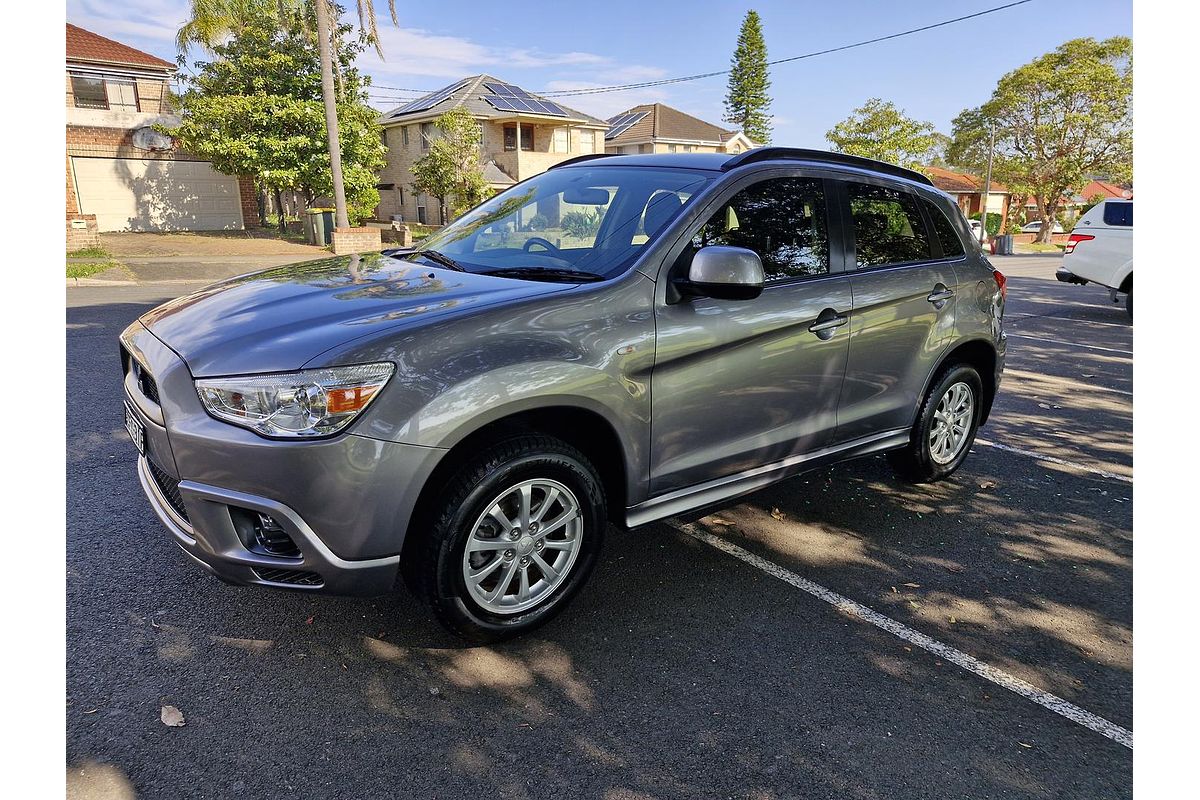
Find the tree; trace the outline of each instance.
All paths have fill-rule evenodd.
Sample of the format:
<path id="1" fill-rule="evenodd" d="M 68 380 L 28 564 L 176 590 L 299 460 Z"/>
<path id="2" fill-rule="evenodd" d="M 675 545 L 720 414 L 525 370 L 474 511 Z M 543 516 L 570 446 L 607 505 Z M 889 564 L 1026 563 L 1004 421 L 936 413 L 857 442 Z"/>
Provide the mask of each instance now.
<path id="1" fill-rule="evenodd" d="M 191 42 L 212 50 L 225 38 L 255 20 L 268 21 L 285 28 L 297 24 L 306 32 L 310 27 L 310 14 L 314 17 L 321 69 L 321 85 L 326 121 L 328 161 L 331 175 L 331 187 L 335 202 L 337 227 L 347 227 L 349 223 L 338 119 L 338 102 L 334 79 L 332 53 L 338 49 L 337 37 L 350 29 L 330 21 L 340 19 L 343 9 L 332 0 L 191 0 L 191 13 L 177 36 L 182 56 Z M 383 57 L 372 0 L 356 0 L 361 35 Z M 394 0 L 387 0 L 393 23 L 398 24 Z"/>
<path id="2" fill-rule="evenodd" d="M 226 43 L 214 46 L 214 61 L 197 63 L 198 73 L 180 100 L 182 112 L 180 125 L 162 130 L 176 137 L 185 150 L 211 161 L 216 169 L 227 174 L 252 175 L 259 186 L 274 192 L 279 206 L 282 191 L 299 190 L 309 195 L 332 193 L 333 187 L 327 145 L 319 59 L 313 38 L 299 26 L 280 27 L 276 18 L 266 14 L 239 26 Z M 366 104 L 365 79 L 352 64 L 366 45 L 364 36 L 353 42 L 344 41 L 351 28 L 343 26 L 336 58 L 342 90 L 339 97 L 340 136 L 351 210 L 356 220 L 372 213 L 379 200 L 375 175 L 385 162 L 376 112 Z"/>
<path id="3" fill-rule="evenodd" d="M 771 115 L 767 114 L 771 101 L 768 92 L 770 84 L 767 54 L 760 17 L 756 11 L 750 9 L 746 14 L 741 27 L 732 61 L 725 101 L 725 121 L 736 124 L 746 136 L 759 145 L 769 144 L 771 140 Z"/>
<path id="4" fill-rule="evenodd" d="M 916 120 L 909 117 L 892 103 L 878 98 L 871 98 L 826 133 L 826 139 L 837 152 L 870 158 L 914 169 L 931 162 L 936 158 L 939 145 L 944 146 L 932 123 Z"/>
<path id="5" fill-rule="evenodd" d="M 464 108 L 458 107 L 444 113 L 435 120 L 434 124 L 442 133 L 430 143 L 428 152 L 413 164 L 414 181 L 413 186 L 415 191 L 438 197 L 440 205 L 440 219 L 443 224 L 448 220 L 448 201 L 453 201 L 452 211 L 455 216 L 487 199 L 489 192 L 480 162 L 481 133 L 478 121 Z"/>
<path id="6" fill-rule="evenodd" d="M 1085 185 L 1090 174 L 1132 175 L 1132 46 L 1129 37 L 1115 37 L 1100 42 L 1090 38 L 1075 39 L 1001 77 L 989 101 L 980 107 L 963 111 L 953 122 L 952 162 L 982 168 L 987 162 L 989 133 L 995 126 L 994 176 L 1018 195 L 1033 197 L 1042 221 L 1054 221 L 1064 197 Z M 1049 243 L 1053 225 L 1043 224 L 1037 240 Z"/>

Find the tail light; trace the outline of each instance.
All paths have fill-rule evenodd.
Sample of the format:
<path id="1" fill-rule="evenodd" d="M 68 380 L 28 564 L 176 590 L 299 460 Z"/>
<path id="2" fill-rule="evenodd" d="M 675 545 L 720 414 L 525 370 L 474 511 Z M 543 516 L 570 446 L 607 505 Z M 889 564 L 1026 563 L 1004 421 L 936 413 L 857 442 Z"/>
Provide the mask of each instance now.
<path id="1" fill-rule="evenodd" d="M 1069 237 L 1065 249 L 1064 254 L 1072 254 L 1076 245 L 1081 242 L 1091 240 L 1095 238 L 1093 235 L 1080 234 L 1072 233 Z"/>
<path id="2" fill-rule="evenodd" d="M 993 275 L 1002 299 L 1006 299 L 1007 278 L 1004 274 L 997 270 L 993 270 Z"/>

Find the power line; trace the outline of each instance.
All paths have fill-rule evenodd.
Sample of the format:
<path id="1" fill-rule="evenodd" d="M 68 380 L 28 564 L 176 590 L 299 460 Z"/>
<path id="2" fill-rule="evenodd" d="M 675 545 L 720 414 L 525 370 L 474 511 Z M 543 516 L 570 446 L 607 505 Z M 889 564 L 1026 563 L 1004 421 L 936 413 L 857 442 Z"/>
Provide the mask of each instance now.
<path id="1" fill-rule="evenodd" d="M 958 23 L 1032 2 L 1032 0 L 1016 0 L 1009 3 L 951 19 L 883 36 L 768 62 L 768 66 L 783 64 L 848 50 L 903 37 Z M 535 92 L 544 97 L 562 97 L 615 92 L 681 83 L 729 74 L 731 69 L 722 70 L 644 82 L 610 86 L 567 90 L 552 90 Z M 437 90 L 426 90 L 396 87 L 376 86 L 374 88 L 426 94 Z"/>

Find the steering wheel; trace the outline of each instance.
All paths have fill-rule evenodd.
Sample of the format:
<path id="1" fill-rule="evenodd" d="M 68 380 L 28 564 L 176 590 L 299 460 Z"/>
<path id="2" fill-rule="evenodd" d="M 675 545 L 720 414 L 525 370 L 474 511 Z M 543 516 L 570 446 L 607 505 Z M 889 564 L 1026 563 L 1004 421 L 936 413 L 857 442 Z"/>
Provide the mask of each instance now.
<path id="1" fill-rule="evenodd" d="M 559 252 L 559 248 L 545 238 L 539 237 L 531 237 L 524 242 L 523 249 L 526 252 L 530 252 L 533 245 L 539 245 L 551 253 L 555 253 Z"/>

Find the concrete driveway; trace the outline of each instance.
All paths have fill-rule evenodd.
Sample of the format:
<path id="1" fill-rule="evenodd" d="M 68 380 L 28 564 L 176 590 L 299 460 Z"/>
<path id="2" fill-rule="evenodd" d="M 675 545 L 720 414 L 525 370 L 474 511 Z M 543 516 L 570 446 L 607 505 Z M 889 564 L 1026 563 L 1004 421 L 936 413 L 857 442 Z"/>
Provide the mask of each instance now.
<path id="1" fill-rule="evenodd" d="M 498 646 L 470 648 L 442 632 L 406 592 L 374 599 L 320 597 L 221 584 L 188 562 L 153 516 L 136 481 L 133 449 L 123 429 L 115 336 L 128 321 L 186 286 L 85 287 L 68 291 L 67 762 L 69 791 L 105 783 L 141 797 L 248 797 L 945 798 L 1117 798 L 1131 795 L 1132 327 L 1103 290 L 1056 283 L 1057 257 L 994 259 L 1009 274 L 1009 369 L 992 417 L 963 468 L 951 480 L 925 488 L 898 484 L 880 457 L 813 472 L 748 496 L 714 513 L 611 536 L 596 573 L 569 610 L 535 635 Z M 182 709 L 187 726 L 169 729 L 158 720 L 165 703 Z"/>

